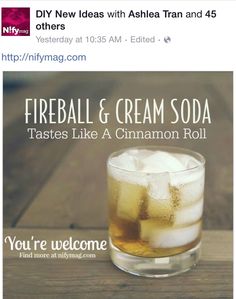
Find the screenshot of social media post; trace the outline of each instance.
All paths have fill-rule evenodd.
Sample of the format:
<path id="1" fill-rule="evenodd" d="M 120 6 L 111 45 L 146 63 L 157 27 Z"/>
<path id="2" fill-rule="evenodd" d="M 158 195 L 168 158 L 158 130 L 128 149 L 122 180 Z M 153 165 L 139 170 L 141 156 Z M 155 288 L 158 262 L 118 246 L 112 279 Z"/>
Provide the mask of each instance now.
<path id="1" fill-rule="evenodd" d="M 233 299 L 233 151 L 235 44 L 233 33 L 235 22 L 236 1 L 98 1 L 8 1 L 2 0 L 0 14 L 1 33 L 0 42 L 1 113 L 2 189 L 2 224 L 1 228 L 2 242 L 1 258 L 2 266 L 2 298 L 37 299 L 65 298 L 98 299 L 154 298 L 167 299 Z"/>

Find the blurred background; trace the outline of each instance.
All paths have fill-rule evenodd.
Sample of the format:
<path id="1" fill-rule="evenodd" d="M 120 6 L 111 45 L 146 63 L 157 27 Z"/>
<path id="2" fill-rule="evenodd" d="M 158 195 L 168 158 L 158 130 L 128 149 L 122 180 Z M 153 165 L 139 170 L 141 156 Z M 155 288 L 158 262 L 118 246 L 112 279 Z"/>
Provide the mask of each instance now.
<path id="1" fill-rule="evenodd" d="M 3 108 L 4 174 L 4 198 L 3 202 L 4 216 L 4 227 L 73 228 L 107 228 L 106 162 L 107 158 L 111 152 L 127 147 L 138 145 L 169 145 L 185 147 L 199 152 L 206 157 L 206 174 L 204 220 L 204 229 L 232 229 L 233 223 L 233 103 L 233 72 L 228 72 L 4 72 L 3 83 Z M 104 97 L 108 99 L 105 108 L 108 113 L 114 111 L 115 101 L 122 97 L 129 98 L 158 99 L 165 98 L 167 102 L 173 98 L 196 98 L 203 102 L 208 97 L 211 112 L 212 124 L 204 125 L 207 129 L 207 140 L 98 140 L 29 140 L 24 121 L 25 98 L 63 98 L 68 101 L 72 98 L 90 98 L 91 106 L 91 114 L 95 124 L 87 125 L 34 125 L 35 128 L 42 130 L 69 130 L 73 127 L 83 127 L 101 132 L 107 127 L 113 132 L 119 127 L 125 127 L 130 130 L 180 130 L 186 126 L 196 130 L 203 126 L 199 124 L 192 125 L 169 124 L 170 117 L 167 110 L 166 125 L 117 125 L 114 118 L 106 125 L 98 123 L 98 101 Z"/>

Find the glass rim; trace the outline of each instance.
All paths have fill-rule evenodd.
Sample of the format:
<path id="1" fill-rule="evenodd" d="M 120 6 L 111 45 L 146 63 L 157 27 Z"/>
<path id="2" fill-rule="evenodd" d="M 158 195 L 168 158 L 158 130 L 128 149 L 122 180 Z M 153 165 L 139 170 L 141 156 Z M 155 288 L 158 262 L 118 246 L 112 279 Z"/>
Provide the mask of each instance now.
<path id="1" fill-rule="evenodd" d="M 142 146 L 134 146 L 121 149 L 110 154 L 107 159 L 107 167 L 109 166 L 120 171 L 122 171 L 130 173 L 141 173 L 145 175 L 146 174 L 160 174 L 167 173 L 171 174 L 180 173 L 178 174 L 183 173 L 191 171 L 196 170 L 200 167 L 206 166 L 205 165 L 206 161 L 204 156 L 198 152 L 190 149 L 176 146 L 154 145 L 146 145 Z M 116 156 L 130 150 L 134 150 L 137 149 L 151 149 L 155 150 L 154 149 L 162 151 L 165 151 L 169 153 L 182 154 L 180 153 L 185 154 L 195 158 L 200 162 L 200 164 L 190 168 L 178 171 L 152 172 L 154 171 L 145 172 L 138 170 L 132 170 L 126 169 L 123 167 L 118 166 L 111 163 L 111 159 Z"/>

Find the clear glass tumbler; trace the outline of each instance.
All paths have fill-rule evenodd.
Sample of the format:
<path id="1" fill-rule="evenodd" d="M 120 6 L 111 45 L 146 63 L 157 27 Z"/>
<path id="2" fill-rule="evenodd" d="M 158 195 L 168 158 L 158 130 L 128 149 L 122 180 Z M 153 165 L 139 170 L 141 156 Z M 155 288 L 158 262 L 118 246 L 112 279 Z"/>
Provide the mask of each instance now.
<path id="1" fill-rule="evenodd" d="M 136 275 L 152 277 L 164 277 L 175 275 L 188 270 L 196 264 L 199 258 L 200 252 L 203 204 L 205 167 L 205 158 L 200 154 L 184 148 L 155 146 L 129 148 L 111 154 L 107 161 L 108 176 L 109 222 L 110 255 L 113 263 L 122 270 Z"/>

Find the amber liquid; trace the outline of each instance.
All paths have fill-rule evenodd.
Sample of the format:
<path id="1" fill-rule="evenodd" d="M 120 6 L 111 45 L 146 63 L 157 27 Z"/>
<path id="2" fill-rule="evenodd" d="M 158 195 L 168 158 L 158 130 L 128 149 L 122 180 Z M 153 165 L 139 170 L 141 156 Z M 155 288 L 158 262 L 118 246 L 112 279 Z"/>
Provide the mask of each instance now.
<path id="1" fill-rule="evenodd" d="M 166 257 L 182 253 L 194 247 L 200 242 L 201 234 L 201 217 L 194 225 L 199 226 L 198 232 L 194 238 L 188 243 L 183 244 L 185 245 L 175 247 L 169 246 L 165 248 L 161 244 L 159 246 L 148 239 L 152 231 L 160 233 L 170 232 L 176 229 L 180 229 L 185 226 L 175 226 L 175 210 L 179 209 L 181 199 L 176 188 L 170 186 L 171 196 L 171 206 L 160 206 L 159 211 L 155 216 L 150 213 L 151 205 L 150 198 L 145 187 L 116 180 L 112 177 L 108 177 L 109 208 L 109 234 L 113 245 L 115 246 L 124 252 L 135 256 L 144 257 Z M 187 227 L 192 224 L 188 223 Z"/>

